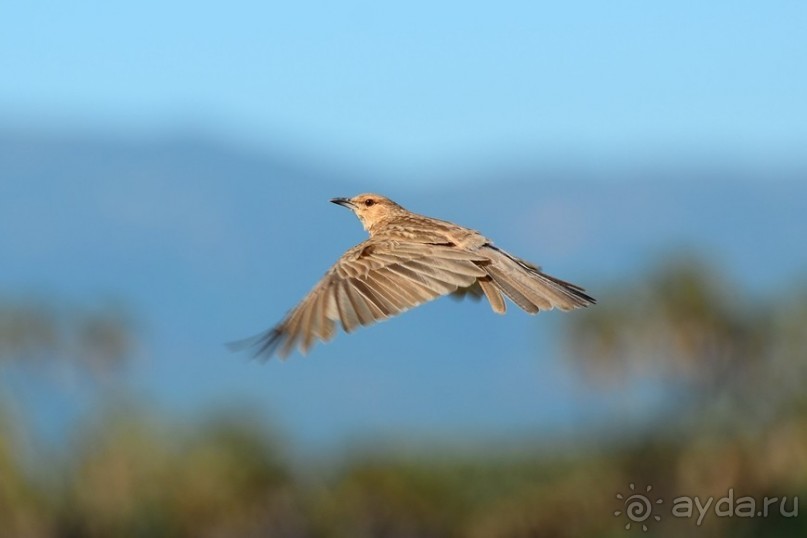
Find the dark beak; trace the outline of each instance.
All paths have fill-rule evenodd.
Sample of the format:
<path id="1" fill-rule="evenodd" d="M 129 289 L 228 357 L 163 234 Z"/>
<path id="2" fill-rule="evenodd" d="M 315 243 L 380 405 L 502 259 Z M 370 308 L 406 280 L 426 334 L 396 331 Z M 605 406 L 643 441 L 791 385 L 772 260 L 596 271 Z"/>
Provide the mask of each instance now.
<path id="1" fill-rule="evenodd" d="M 334 198 L 329 201 L 335 204 L 340 205 L 344 207 L 351 208 L 353 207 L 353 204 L 350 199 L 346 198 Z"/>

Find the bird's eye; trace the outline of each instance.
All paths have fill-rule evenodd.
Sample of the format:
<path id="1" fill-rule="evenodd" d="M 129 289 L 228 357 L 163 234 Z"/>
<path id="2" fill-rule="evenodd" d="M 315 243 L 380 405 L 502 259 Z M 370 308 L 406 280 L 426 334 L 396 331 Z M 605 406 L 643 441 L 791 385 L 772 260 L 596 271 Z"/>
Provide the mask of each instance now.
<path id="1" fill-rule="evenodd" d="M 368 207 L 372 206 L 375 204 L 375 200 L 371 199 L 368 199 L 364 201 L 365 206 Z"/>

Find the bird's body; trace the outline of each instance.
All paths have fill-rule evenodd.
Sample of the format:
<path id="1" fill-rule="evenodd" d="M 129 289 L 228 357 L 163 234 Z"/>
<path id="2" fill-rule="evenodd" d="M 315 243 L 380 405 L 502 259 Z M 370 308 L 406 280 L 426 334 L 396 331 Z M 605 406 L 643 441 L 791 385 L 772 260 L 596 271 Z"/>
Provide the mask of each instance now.
<path id="1" fill-rule="evenodd" d="M 334 335 L 336 322 L 347 332 L 387 318 L 443 295 L 471 293 L 478 296 L 484 294 L 496 313 L 505 313 L 504 295 L 530 314 L 553 308 L 567 310 L 592 304 L 596 301 L 577 286 L 542 273 L 539 268 L 500 249 L 478 232 L 452 223 L 412 213 L 381 195 L 364 194 L 350 199 L 340 198 L 331 201 L 353 210 L 371 237 L 348 250 L 304 299 L 277 326 L 245 343 L 256 346 L 258 355 L 268 357 L 278 350 L 281 357 L 285 357 L 298 345 L 304 354 L 317 339 L 327 341 Z"/>

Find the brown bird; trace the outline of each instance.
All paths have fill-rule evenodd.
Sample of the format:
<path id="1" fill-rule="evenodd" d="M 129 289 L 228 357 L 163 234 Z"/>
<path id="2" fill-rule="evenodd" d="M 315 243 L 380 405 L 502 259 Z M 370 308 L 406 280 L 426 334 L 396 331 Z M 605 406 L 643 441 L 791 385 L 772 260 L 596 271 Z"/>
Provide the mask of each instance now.
<path id="1" fill-rule="evenodd" d="M 347 334 L 360 326 L 383 320 L 438 297 L 449 294 L 485 296 L 495 313 L 504 314 L 506 309 L 504 294 L 529 314 L 557 307 L 565 311 L 594 304 L 595 300 L 580 287 L 543 273 L 540 268 L 500 249 L 478 232 L 449 222 L 412 213 L 391 200 L 376 194 L 362 194 L 351 198 L 333 198 L 331 202 L 351 209 L 362 223 L 370 238 L 348 250 L 311 291 L 277 326 L 255 337 L 233 344 L 233 348 L 256 347 L 256 356 L 270 357 L 276 350 L 283 359 L 298 345 L 304 355 L 316 340 L 327 341 L 333 337 L 337 322 Z"/>

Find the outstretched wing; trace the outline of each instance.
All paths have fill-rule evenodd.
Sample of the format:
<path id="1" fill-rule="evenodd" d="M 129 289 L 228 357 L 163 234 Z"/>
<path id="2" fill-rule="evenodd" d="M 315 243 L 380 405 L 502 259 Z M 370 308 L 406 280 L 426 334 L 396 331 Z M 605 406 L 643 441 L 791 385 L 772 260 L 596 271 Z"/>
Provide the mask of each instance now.
<path id="1" fill-rule="evenodd" d="M 396 315 L 415 306 L 474 284 L 477 279 L 488 274 L 476 263 L 486 263 L 489 259 L 476 253 L 464 251 L 447 245 L 393 241 L 368 240 L 347 251 L 303 300 L 277 326 L 254 338 L 234 345 L 238 347 L 256 347 L 256 355 L 268 358 L 277 351 L 282 358 L 288 356 L 297 344 L 304 355 L 317 339 L 326 341 L 333 337 L 337 322 L 347 332 Z"/>

